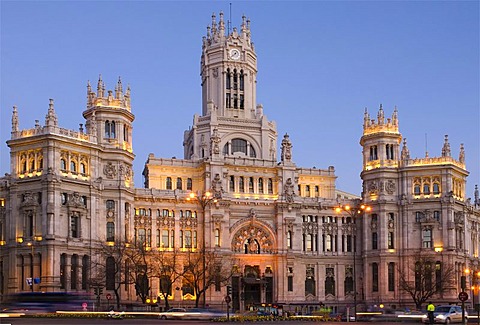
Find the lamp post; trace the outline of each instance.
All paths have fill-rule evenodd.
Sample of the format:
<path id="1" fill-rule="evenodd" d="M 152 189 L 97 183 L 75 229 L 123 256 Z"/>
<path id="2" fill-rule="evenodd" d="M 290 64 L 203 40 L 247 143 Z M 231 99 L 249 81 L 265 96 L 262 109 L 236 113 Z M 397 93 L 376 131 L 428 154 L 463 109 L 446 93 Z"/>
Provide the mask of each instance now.
<path id="1" fill-rule="evenodd" d="M 365 212 L 371 212 L 371 207 L 364 204 L 360 202 L 352 206 L 348 204 L 346 205 L 340 205 L 334 208 L 337 214 L 345 213 L 352 218 L 353 228 L 353 239 L 352 237 L 353 245 L 352 249 L 353 251 L 353 283 L 354 305 L 354 320 L 356 323 L 357 307 L 357 297 L 356 274 L 356 234 L 355 219 L 360 216 Z"/>
<path id="2" fill-rule="evenodd" d="M 207 190 L 201 195 L 197 195 L 192 191 L 187 198 L 187 201 L 195 201 L 201 206 L 203 222 L 202 223 L 203 228 L 202 245 L 202 265 L 203 271 L 202 269 L 203 277 L 202 275 L 203 285 L 203 306 L 205 309 L 206 303 L 206 232 L 207 234 L 206 227 L 206 215 L 205 217 L 206 208 L 212 201 L 216 203 L 216 199 L 211 192 Z"/>
<path id="3" fill-rule="evenodd" d="M 34 248 L 34 243 L 42 240 L 42 237 L 40 236 L 33 236 L 32 239 L 32 241 L 27 242 L 27 247 L 28 245 L 31 249 L 31 285 L 30 285 L 32 293 L 34 290 L 34 285 L 35 281 L 34 272 L 34 253 L 35 255 Z"/>

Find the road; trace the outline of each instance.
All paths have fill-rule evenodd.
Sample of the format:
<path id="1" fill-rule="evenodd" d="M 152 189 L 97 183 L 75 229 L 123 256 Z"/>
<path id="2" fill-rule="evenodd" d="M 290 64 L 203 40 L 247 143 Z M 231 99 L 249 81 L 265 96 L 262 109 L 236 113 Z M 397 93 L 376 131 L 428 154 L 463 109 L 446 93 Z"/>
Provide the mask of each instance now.
<path id="1" fill-rule="evenodd" d="M 141 323 L 143 325 L 153 324 L 160 325 L 166 325 L 170 324 L 175 325 L 192 325 L 198 323 L 207 324 L 211 322 L 205 321 L 160 320 L 156 319 L 132 319 L 112 320 L 93 318 L 85 319 L 87 318 L 68 318 L 70 319 L 60 318 L 0 318 L 0 324 L 4 325 L 8 324 L 15 325 L 44 325 L 59 324 L 78 325 L 87 324 L 114 325 L 117 321 L 121 325 L 137 325 Z M 321 322 L 321 324 L 344 324 L 342 325 L 351 324 L 388 325 L 392 325 L 393 322 L 359 322 L 355 323 L 341 322 Z M 269 324 L 282 325 L 297 324 L 293 321 L 272 321 L 267 323 Z M 393 323 L 393 324 L 406 325 L 418 325 L 421 323 L 417 322 L 405 322 Z M 230 323 L 221 323 L 224 324 L 241 324 L 237 322 L 232 322 Z M 312 322 L 298 322 L 299 324 L 310 323 Z M 240 323 L 244 325 L 249 323 Z"/>

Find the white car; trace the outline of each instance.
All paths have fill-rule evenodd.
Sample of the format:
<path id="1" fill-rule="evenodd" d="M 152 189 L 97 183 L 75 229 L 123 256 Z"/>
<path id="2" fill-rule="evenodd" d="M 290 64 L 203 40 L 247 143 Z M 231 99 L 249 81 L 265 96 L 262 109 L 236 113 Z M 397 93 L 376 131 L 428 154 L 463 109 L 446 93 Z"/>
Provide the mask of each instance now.
<path id="1" fill-rule="evenodd" d="M 443 324 L 458 323 L 462 323 L 462 310 L 461 306 L 451 305 L 442 305 L 435 307 L 434 316 L 434 322 Z M 422 323 L 429 324 L 428 313 L 422 316 Z M 465 318 L 468 319 L 468 314 L 465 310 Z"/>
<path id="2" fill-rule="evenodd" d="M 184 318 L 187 311 L 183 308 L 173 308 L 165 312 L 160 312 L 158 316 L 158 318 L 165 320 L 170 319 L 182 319 Z"/>

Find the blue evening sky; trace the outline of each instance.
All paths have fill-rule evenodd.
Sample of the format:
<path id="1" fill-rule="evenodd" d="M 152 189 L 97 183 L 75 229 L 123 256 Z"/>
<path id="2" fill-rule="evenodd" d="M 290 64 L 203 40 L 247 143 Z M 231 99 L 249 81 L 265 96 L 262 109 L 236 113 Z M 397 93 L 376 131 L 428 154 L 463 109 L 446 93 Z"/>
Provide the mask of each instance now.
<path id="1" fill-rule="evenodd" d="M 202 39 L 214 13 L 224 12 L 228 20 L 230 2 L 233 26 L 239 27 L 243 13 L 251 20 L 252 37 L 258 57 L 257 102 L 263 104 L 266 116 L 277 123 L 280 144 L 283 134 L 288 133 L 293 144 L 293 158 L 297 166 L 322 168 L 335 167 L 339 189 L 358 194 L 361 190 L 360 174 L 362 162 L 360 140 L 365 106 L 374 118 L 381 103 L 389 118 L 397 105 L 401 133 L 407 139 L 411 157 L 424 157 L 427 148 L 430 156 L 440 156 L 445 134 L 449 135 L 453 156 L 458 157 L 460 144 L 464 142 L 468 171 L 467 196 L 473 197 L 474 184 L 480 184 L 479 1 L 172 1 L 5 1 L 1 0 L 1 57 L 0 174 L 10 172 L 9 151 L 5 143 L 10 138 L 12 105 L 18 105 L 20 129 L 33 128 L 37 118 L 43 126 L 50 98 L 54 99 L 60 126 L 77 130 L 86 104 L 86 84 L 89 79 L 94 89 L 100 73 L 108 89 L 114 89 L 118 76 L 132 88 L 132 111 L 136 117 L 134 124 L 135 186 L 143 187 L 141 173 L 149 152 L 158 157 L 183 157 L 183 132 L 191 126 L 193 115 L 201 112 L 201 92 L 199 72 Z"/>

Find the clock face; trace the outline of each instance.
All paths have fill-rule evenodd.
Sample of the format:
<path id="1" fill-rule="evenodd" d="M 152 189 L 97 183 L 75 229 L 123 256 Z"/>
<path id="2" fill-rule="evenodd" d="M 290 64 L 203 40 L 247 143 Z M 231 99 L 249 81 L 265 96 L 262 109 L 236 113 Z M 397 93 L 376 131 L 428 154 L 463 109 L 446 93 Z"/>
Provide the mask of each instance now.
<path id="1" fill-rule="evenodd" d="M 240 57 L 240 51 L 237 49 L 231 49 L 230 52 L 230 57 L 235 60 L 238 60 Z"/>

